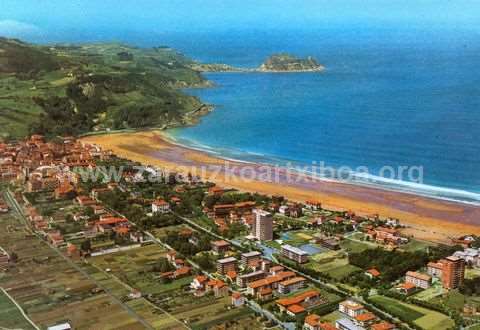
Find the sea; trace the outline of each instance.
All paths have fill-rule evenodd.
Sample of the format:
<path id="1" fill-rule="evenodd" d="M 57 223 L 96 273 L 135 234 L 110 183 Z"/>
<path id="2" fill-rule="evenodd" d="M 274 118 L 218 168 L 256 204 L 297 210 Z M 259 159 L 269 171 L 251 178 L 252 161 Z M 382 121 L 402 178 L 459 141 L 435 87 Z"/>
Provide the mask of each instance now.
<path id="1" fill-rule="evenodd" d="M 480 34 L 470 31 L 384 28 L 371 29 L 338 26 L 334 28 L 266 31 L 226 31 L 214 33 L 172 34 L 163 36 L 162 41 L 201 62 L 222 63 L 245 68 L 256 68 L 271 54 L 286 52 L 301 57 L 312 55 L 327 68 L 322 73 L 210 73 L 204 75 L 216 85 L 212 88 L 185 90 L 216 107 L 214 111 L 201 119 L 198 125 L 168 131 L 171 137 L 181 143 L 228 159 L 288 166 L 333 180 L 347 180 L 351 183 L 480 205 Z M 312 170 L 314 165 L 329 169 L 321 173 Z"/>

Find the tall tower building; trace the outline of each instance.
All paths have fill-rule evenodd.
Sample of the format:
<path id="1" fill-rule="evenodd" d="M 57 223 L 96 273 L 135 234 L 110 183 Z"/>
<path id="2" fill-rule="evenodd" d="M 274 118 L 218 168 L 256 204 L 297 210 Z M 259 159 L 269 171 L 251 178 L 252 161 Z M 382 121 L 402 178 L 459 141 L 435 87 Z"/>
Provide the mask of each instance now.
<path id="1" fill-rule="evenodd" d="M 442 283 L 444 288 L 449 289 L 454 289 L 459 287 L 463 285 L 464 280 L 465 268 L 465 261 L 457 257 L 451 256 L 439 261 L 443 264 L 442 275 Z"/>
<path id="2" fill-rule="evenodd" d="M 253 209 L 254 218 L 254 222 L 252 226 L 252 235 L 256 237 L 259 241 L 269 240 L 273 240 L 273 219 L 272 214 L 266 211 L 259 209 Z"/>

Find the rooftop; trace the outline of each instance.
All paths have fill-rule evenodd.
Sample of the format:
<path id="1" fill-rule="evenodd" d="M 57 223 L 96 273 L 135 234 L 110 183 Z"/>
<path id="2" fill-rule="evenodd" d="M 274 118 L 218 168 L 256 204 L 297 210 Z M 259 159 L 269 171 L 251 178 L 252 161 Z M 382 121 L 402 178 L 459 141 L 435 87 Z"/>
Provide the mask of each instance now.
<path id="1" fill-rule="evenodd" d="M 232 257 L 229 257 L 225 258 L 217 260 L 217 263 L 223 264 L 226 263 L 236 262 L 237 260 L 236 258 Z"/>
<path id="2" fill-rule="evenodd" d="M 290 252 L 294 253 L 298 255 L 308 255 L 308 253 L 296 247 L 286 244 L 287 245 L 282 245 L 282 249 L 284 249 Z"/>

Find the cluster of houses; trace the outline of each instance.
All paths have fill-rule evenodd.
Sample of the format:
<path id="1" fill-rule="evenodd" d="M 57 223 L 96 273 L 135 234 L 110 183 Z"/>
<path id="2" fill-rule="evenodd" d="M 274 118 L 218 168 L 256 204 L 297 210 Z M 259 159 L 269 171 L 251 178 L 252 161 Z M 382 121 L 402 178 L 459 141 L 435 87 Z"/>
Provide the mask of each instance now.
<path id="1" fill-rule="evenodd" d="M 304 330 L 331 330 L 335 329 L 346 330 L 364 330 L 368 329 L 375 330 L 391 330 L 396 329 L 396 326 L 380 319 L 374 314 L 370 312 L 361 304 L 351 299 L 341 302 L 338 307 L 338 311 L 344 316 L 335 321 L 335 325 L 327 322 L 322 322 L 320 316 L 313 314 L 306 316 L 304 323 Z"/>
<path id="2" fill-rule="evenodd" d="M 399 245 L 408 243 L 408 238 L 402 237 L 397 229 L 391 227 L 381 226 L 376 227 L 369 225 L 364 227 L 365 232 L 365 236 L 369 238 L 370 240 L 380 244 L 389 245 L 387 246 L 395 247 Z"/>
<path id="3" fill-rule="evenodd" d="M 60 143 L 46 142 L 43 136 L 37 135 L 32 135 L 29 139 L 9 144 L 0 144 L 0 181 L 7 181 L 16 180 L 26 184 L 27 191 L 31 192 L 43 190 L 54 190 L 61 187 L 61 190 L 69 190 L 69 182 L 73 179 L 64 174 L 73 168 L 82 167 L 94 168 L 95 164 L 93 160 L 95 158 L 105 159 L 111 156 L 111 152 L 104 152 L 97 147 L 89 144 L 83 144 L 72 137 L 64 137 Z"/>
<path id="4" fill-rule="evenodd" d="M 172 250 L 167 253 L 167 260 L 174 266 L 175 270 L 167 272 L 161 274 L 159 275 L 163 278 L 167 278 L 173 280 L 182 278 L 190 275 L 192 270 L 191 266 L 186 266 L 186 264 L 184 260 L 180 258 L 177 258 L 176 251 Z"/>

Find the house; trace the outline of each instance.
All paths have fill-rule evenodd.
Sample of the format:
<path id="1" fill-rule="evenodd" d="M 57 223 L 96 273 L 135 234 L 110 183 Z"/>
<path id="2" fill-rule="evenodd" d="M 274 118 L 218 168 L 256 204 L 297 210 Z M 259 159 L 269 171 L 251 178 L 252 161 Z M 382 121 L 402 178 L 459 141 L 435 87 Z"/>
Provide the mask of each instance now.
<path id="1" fill-rule="evenodd" d="M 217 241 L 212 241 L 211 243 L 212 249 L 215 253 L 220 254 L 222 254 L 228 251 L 229 251 L 231 244 L 224 240 L 219 240 Z"/>
<path id="2" fill-rule="evenodd" d="M 276 303 L 280 310 L 280 312 L 285 312 L 285 311 L 289 314 L 296 314 L 304 312 L 306 308 L 316 305 L 319 303 L 323 303 L 326 301 L 321 297 L 320 292 L 314 290 L 310 290 L 292 297 L 284 298 L 277 300 Z M 298 308 L 292 306 L 299 306 L 303 309 Z"/>
<path id="3" fill-rule="evenodd" d="M 173 274 L 173 278 L 175 279 L 179 279 L 187 276 L 190 275 L 191 271 L 191 267 L 185 266 L 180 268 L 179 268 L 174 271 Z"/>
<path id="4" fill-rule="evenodd" d="M 396 326 L 388 322 L 384 321 L 382 321 L 382 322 L 371 325 L 371 330 L 392 330 L 396 329 Z"/>
<path id="5" fill-rule="evenodd" d="M 214 292 L 215 297 L 227 296 L 229 287 L 222 281 L 220 280 L 211 280 L 207 282 L 205 287 L 207 292 L 212 291 Z"/>
<path id="6" fill-rule="evenodd" d="M 365 307 L 363 305 L 352 300 L 345 300 L 339 304 L 339 310 L 340 312 L 345 314 L 352 318 L 354 318 L 359 315 L 365 313 L 366 311 Z"/>
<path id="7" fill-rule="evenodd" d="M 305 204 L 306 208 L 310 210 L 315 211 L 321 210 L 322 206 L 321 201 L 309 200 L 305 202 Z"/>
<path id="8" fill-rule="evenodd" d="M 295 277 L 290 279 L 283 281 L 278 284 L 278 292 L 282 294 L 287 294 L 298 290 L 304 287 L 306 283 L 306 279 L 302 277 Z"/>
<path id="9" fill-rule="evenodd" d="M 357 323 L 358 324 L 364 327 L 367 327 L 375 321 L 377 320 L 377 318 L 373 313 L 369 312 L 355 316 L 355 320 Z"/>
<path id="10" fill-rule="evenodd" d="M 152 208 L 152 213 L 166 213 L 170 211 L 170 204 L 164 200 L 162 199 L 158 199 L 153 202 L 151 206 Z"/>
<path id="11" fill-rule="evenodd" d="M 227 279 L 231 280 L 230 281 L 230 282 L 235 283 L 237 279 L 237 272 L 235 271 L 228 271 L 226 274 Z"/>
<path id="12" fill-rule="evenodd" d="M 6 204 L 0 201 L 0 213 L 5 213 L 9 212 L 9 206 Z"/>
<path id="13" fill-rule="evenodd" d="M 373 268 L 368 270 L 365 273 L 365 275 L 371 279 L 375 279 L 379 277 L 380 276 L 380 272 L 377 269 Z"/>
<path id="14" fill-rule="evenodd" d="M 417 287 L 412 283 L 406 282 L 405 282 L 397 286 L 397 290 L 401 293 L 407 295 L 409 295 L 415 291 Z"/>
<path id="15" fill-rule="evenodd" d="M 207 277 L 203 275 L 199 275 L 194 278 L 190 285 L 191 288 L 195 290 L 205 290 L 205 286 L 208 281 L 208 279 Z"/>
<path id="16" fill-rule="evenodd" d="M 303 306 L 295 304 L 294 305 L 288 306 L 286 310 L 286 313 L 291 316 L 295 316 L 294 317 L 305 312 L 306 312 L 306 310 Z"/>
<path id="17" fill-rule="evenodd" d="M 417 273 L 419 272 L 408 271 L 406 274 L 405 278 L 405 282 L 407 283 L 411 283 L 418 287 L 425 289 L 429 288 L 431 284 L 431 276 L 425 274 Z"/>
<path id="18" fill-rule="evenodd" d="M 320 316 L 319 316 L 316 314 L 310 314 L 305 317 L 303 329 L 306 330 L 319 330 L 320 328 Z"/>
<path id="19" fill-rule="evenodd" d="M 244 305 L 245 303 L 245 299 L 241 293 L 237 292 L 233 292 L 232 295 L 232 305 L 235 307 L 240 307 Z"/>

